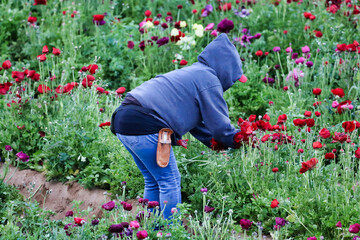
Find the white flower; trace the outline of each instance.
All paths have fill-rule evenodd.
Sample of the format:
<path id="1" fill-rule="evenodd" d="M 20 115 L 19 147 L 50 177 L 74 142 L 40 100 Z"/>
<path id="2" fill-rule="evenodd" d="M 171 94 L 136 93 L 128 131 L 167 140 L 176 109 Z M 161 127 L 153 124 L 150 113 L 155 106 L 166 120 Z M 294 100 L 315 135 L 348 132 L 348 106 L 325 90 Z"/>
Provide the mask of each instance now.
<path id="1" fill-rule="evenodd" d="M 184 36 L 186 37 L 180 37 L 180 40 L 175 44 L 178 45 L 179 45 L 182 50 L 188 50 L 192 47 L 190 46 L 194 46 L 196 43 L 193 37 L 189 36 Z"/>
<path id="2" fill-rule="evenodd" d="M 204 27 L 200 24 L 194 24 L 192 28 L 195 32 L 195 35 L 198 37 L 203 37 Z"/>
<path id="3" fill-rule="evenodd" d="M 179 34 L 179 30 L 175 28 L 174 27 L 171 31 L 171 36 L 178 36 Z"/>
<path id="4" fill-rule="evenodd" d="M 178 61 L 179 60 L 183 59 L 184 57 L 181 55 L 177 53 L 176 52 L 175 57 Z"/>
<path id="5" fill-rule="evenodd" d="M 180 27 L 183 28 L 187 26 L 186 22 L 184 21 L 180 21 Z"/>
<path id="6" fill-rule="evenodd" d="M 150 21 L 148 21 L 143 25 L 145 29 L 149 29 L 154 27 L 154 24 Z"/>

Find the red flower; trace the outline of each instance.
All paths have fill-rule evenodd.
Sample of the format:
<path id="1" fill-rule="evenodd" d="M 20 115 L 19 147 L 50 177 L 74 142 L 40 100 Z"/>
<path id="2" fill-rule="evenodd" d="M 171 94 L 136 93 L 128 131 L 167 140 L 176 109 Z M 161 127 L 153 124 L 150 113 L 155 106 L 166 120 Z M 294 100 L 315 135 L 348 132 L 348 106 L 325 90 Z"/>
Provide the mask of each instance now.
<path id="1" fill-rule="evenodd" d="M 37 19 L 36 17 L 29 16 L 28 18 L 28 22 L 30 23 L 34 23 L 38 20 Z"/>
<path id="2" fill-rule="evenodd" d="M 340 96 L 338 97 L 343 98 L 345 96 L 344 91 L 342 88 L 335 88 L 337 89 L 332 89 L 331 92 L 335 95 Z"/>
<path id="3" fill-rule="evenodd" d="M 304 126 L 307 124 L 307 120 L 305 119 L 294 119 L 293 122 L 295 126 L 303 127 Z"/>
<path id="4" fill-rule="evenodd" d="M 111 122 L 105 122 L 103 123 L 102 123 L 98 126 L 102 128 L 105 126 L 110 126 L 111 124 Z"/>
<path id="5" fill-rule="evenodd" d="M 344 128 L 345 132 L 350 132 L 354 131 L 356 126 L 353 121 L 347 121 L 342 123 L 342 127 Z"/>
<path id="6" fill-rule="evenodd" d="M 309 170 L 313 169 L 316 165 L 318 162 L 319 161 L 315 158 L 311 158 L 311 159 L 305 162 L 302 162 L 302 167 L 299 172 L 301 173 L 299 174 L 302 174 Z"/>
<path id="7" fill-rule="evenodd" d="M 269 141 L 268 140 L 270 136 L 271 135 L 267 134 L 265 135 L 261 138 L 262 143 L 263 142 Z"/>
<path id="8" fill-rule="evenodd" d="M 320 130 L 319 133 L 322 138 L 326 139 L 330 137 L 331 135 L 329 130 L 325 128 L 324 128 Z"/>
<path id="9" fill-rule="evenodd" d="M 333 138 L 332 142 L 330 143 L 334 143 L 338 142 L 343 143 L 343 142 L 351 140 L 349 136 L 347 134 L 338 132 L 335 132 Z"/>
<path id="10" fill-rule="evenodd" d="M 41 94 L 49 92 L 52 92 L 52 90 L 50 89 L 51 88 L 43 84 L 40 84 L 38 87 L 38 92 Z"/>
<path id="11" fill-rule="evenodd" d="M 264 120 L 270 121 L 270 116 L 267 114 L 266 113 L 263 117 Z"/>
<path id="12" fill-rule="evenodd" d="M 6 92 L 8 92 L 10 88 L 13 84 L 9 82 L 4 82 L 6 83 L 1 84 L 3 83 L 0 83 L 0 95 L 4 95 L 8 93 Z"/>
<path id="13" fill-rule="evenodd" d="M 279 203 L 277 199 L 274 199 L 271 203 L 270 207 L 273 208 L 274 208 L 278 207 Z"/>
<path id="14" fill-rule="evenodd" d="M 45 54 L 40 54 L 42 55 L 38 55 L 37 58 L 39 60 L 41 61 L 39 62 L 43 62 L 47 59 Z"/>
<path id="15" fill-rule="evenodd" d="M 219 151 L 227 149 L 226 148 L 223 144 L 217 141 L 213 138 L 212 138 L 210 142 L 211 144 L 211 149 L 215 151 Z"/>
<path id="16" fill-rule="evenodd" d="M 311 111 L 305 111 L 304 116 L 307 117 L 311 117 L 311 113 L 312 115 Z"/>
<path id="17" fill-rule="evenodd" d="M 304 14 L 303 14 L 305 18 L 309 19 L 311 15 L 312 16 L 313 15 L 309 12 L 304 12 Z"/>
<path id="18" fill-rule="evenodd" d="M 91 87 L 93 83 L 93 81 L 90 81 L 86 78 L 85 77 L 82 81 L 82 85 L 84 88 Z M 87 75 L 90 76 L 92 75 Z"/>
<path id="19" fill-rule="evenodd" d="M 47 45 L 45 45 L 42 50 L 43 55 L 44 54 L 47 54 L 49 51 Z"/>
<path id="20" fill-rule="evenodd" d="M 177 145 L 181 146 L 186 149 L 187 149 L 187 142 L 190 140 L 186 139 L 180 139 L 178 140 L 177 141 Z"/>
<path id="21" fill-rule="evenodd" d="M 98 65 L 94 64 L 88 66 L 88 70 L 91 74 L 95 74 L 98 69 Z"/>
<path id="22" fill-rule="evenodd" d="M 322 102 L 320 101 L 318 101 L 314 103 L 313 106 L 316 107 L 320 105 L 321 105 Z"/>
<path id="23" fill-rule="evenodd" d="M 323 35 L 324 34 L 320 31 L 314 30 L 315 34 L 316 37 L 321 38 Z"/>
<path id="24" fill-rule="evenodd" d="M 319 142 L 315 142 L 312 144 L 313 148 L 313 149 L 317 149 L 322 148 L 322 144 Z"/>
<path id="25" fill-rule="evenodd" d="M 353 102 L 349 100 L 347 100 L 342 102 L 341 102 L 337 108 L 337 113 L 342 114 L 343 113 L 343 109 L 342 106 L 345 105 L 349 105 Z"/>
<path id="26" fill-rule="evenodd" d="M 335 154 L 331 152 L 332 153 L 326 153 L 325 155 L 325 159 L 335 159 Z"/>
<path id="27" fill-rule="evenodd" d="M 128 45 L 126 46 L 130 49 L 133 49 L 134 47 L 134 42 L 132 41 L 128 41 Z"/>
<path id="28" fill-rule="evenodd" d="M 275 173 L 278 172 L 279 169 L 277 168 L 273 168 L 272 171 L 273 172 Z"/>
<path id="29" fill-rule="evenodd" d="M 96 88 L 97 92 L 102 93 L 104 93 L 104 88 L 100 87 L 98 87 Z"/>
<path id="30" fill-rule="evenodd" d="M 54 48 L 53 46 L 53 50 L 52 53 L 57 56 L 61 54 L 61 52 L 58 48 Z"/>
<path id="31" fill-rule="evenodd" d="M 125 87 L 121 87 L 117 89 L 116 92 L 116 93 L 120 95 L 121 94 L 125 93 L 126 89 Z"/>
<path id="32" fill-rule="evenodd" d="M 261 57 L 263 54 L 264 53 L 260 50 L 259 50 L 257 51 L 256 51 L 255 55 Z"/>
<path id="33" fill-rule="evenodd" d="M 86 223 L 85 219 L 79 218 L 74 217 L 74 219 L 75 223 L 79 226 L 81 226 L 85 223 Z"/>
<path id="34" fill-rule="evenodd" d="M 321 115 L 321 113 L 317 111 L 315 112 L 315 116 L 320 117 Z"/>
<path id="35" fill-rule="evenodd" d="M 306 122 L 307 126 L 311 128 L 312 127 L 313 127 L 315 123 L 314 119 L 307 119 Z"/>
<path id="36" fill-rule="evenodd" d="M 358 159 L 360 159 L 360 146 L 355 152 L 355 157 Z"/>
<path id="37" fill-rule="evenodd" d="M 314 95 L 320 95 L 322 91 L 321 88 L 314 88 L 312 91 Z"/>
<path id="38" fill-rule="evenodd" d="M 188 65 L 187 64 L 188 62 L 186 60 L 182 59 L 179 64 L 182 66 Z"/>
<path id="39" fill-rule="evenodd" d="M 150 17 L 152 13 L 150 10 L 146 10 L 144 13 L 146 17 Z"/>
<path id="40" fill-rule="evenodd" d="M 178 30 L 179 34 L 176 36 L 171 36 L 170 40 L 172 41 L 170 42 L 176 42 L 180 40 L 180 37 L 185 37 L 185 34 L 183 32 L 179 31 Z"/>
<path id="41" fill-rule="evenodd" d="M 6 70 L 7 69 L 11 68 L 11 62 L 8 60 L 4 61 L 2 64 L 2 68 Z"/>
<path id="42" fill-rule="evenodd" d="M 93 21 L 102 21 L 104 19 L 104 15 L 98 14 L 97 15 L 93 15 Z"/>
<path id="43" fill-rule="evenodd" d="M 248 122 L 252 122 L 256 120 L 256 115 L 250 115 L 248 120 L 250 121 Z"/>

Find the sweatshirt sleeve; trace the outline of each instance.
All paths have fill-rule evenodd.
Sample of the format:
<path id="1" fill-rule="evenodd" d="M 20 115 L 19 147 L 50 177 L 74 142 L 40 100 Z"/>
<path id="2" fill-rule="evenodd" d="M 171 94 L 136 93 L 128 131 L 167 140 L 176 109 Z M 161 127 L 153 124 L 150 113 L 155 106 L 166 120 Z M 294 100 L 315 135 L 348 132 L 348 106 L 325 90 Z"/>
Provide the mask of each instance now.
<path id="1" fill-rule="evenodd" d="M 203 143 L 205 145 L 210 148 L 211 146 L 211 141 L 212 137 L 211 133 L 205 126 L 203 122 L 202 121 L 199 125 L 189 131 L 191 135 L 192 135 L 197 139 Z"/>
<path id="2" fill-rule="evenodd" d="M 227 105 L 223 97 L 223 92 L 221 86 L 215 86 L 210 88 L 206 89 L 199 93 L 198 100 L 200 110 L 205 127 L 210 131 L 212 137 L 216 140 L 231 148 L 235 148 L 234 143 L 234 135 L 238 132 L 232 124 L 229 118 L 228 109 Z"/>

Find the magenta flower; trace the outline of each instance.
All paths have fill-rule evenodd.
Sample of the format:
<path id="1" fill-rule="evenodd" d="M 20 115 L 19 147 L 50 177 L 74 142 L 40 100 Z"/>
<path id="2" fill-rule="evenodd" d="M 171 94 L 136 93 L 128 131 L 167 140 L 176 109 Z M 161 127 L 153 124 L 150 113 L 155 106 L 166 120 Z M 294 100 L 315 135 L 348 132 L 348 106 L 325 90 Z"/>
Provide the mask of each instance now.
<path id="1" fill-rule="evenodd" d="M 20 161 L 21 160 L 23 162 L 28 162 L 29 160 L 29 156 L 21 151 L 22 152 L 17 153 L 16 155 Z"/>
<path id="2" fill-rule="evenodd" d="M 215 208 L 209 206 L 205 206 L 204 209 L 205 212 L 208 213 L 212 212 Z"/>
<path id="3" fill-rule="evenodd" d="M 337 227 L 341 228 L 342 226 L 342 224 L 340 220 L 336 225 L 336 227 Z"/>
<path id="4" fill-rule="evenodd" d="M 159 202 L 155 201 L 149 201 L 148 204 L 148 208 L 153 208 L 157 206 L 159 206 Z"/>
<path id="5" fill-rule="evenodd" d="M 273 48 L 273 51 L 276 52 L 280 52 L 281 48 L 280 50 L 280 47 L 277 46 Z"/>
<path id="6" fill-rule="evenodd" d="M 68 217 L 72 217 L 73 215 L 73 211 L 69 210 L 71 211 L 66 212 L 65 216 Z"/>
<path id="7" fill-rule="evenodd" d="M 360 229 L 360 224 L 356 223 L 354 224 L 349 226 L 349 232 L 352 233 L 358 233 Z"/>
<path id="8" fill-rule="evenodd" d="M 313 62 L 311 61 L 307 61 L 309 62 L 306 62 L 307 67 L 311 68 L 313 66 Z"/>
<path id="9" fill-rule="evenodd" d="M 286 52 L 288 53 L 293 52 L 293 49 L 291 47 L 287 47 L 289 48 L 286 48 Z"/>
<path id="10" fill-rule="evenodd" d="M 276 217 L 275 222 L 276 220 L 276 225 L 280 226 L 281 227 L 285 226 L 286 222 L 286 220 L 282 218 L 278 217 Z"/>
<path id="11" fill-rule="evenodd" d="M 220 21 L 220 22 L 217 26 L 217 31 L 220 32 L 224 33 L 228 33 L 234 28 L 234 24 L 232 20 L 227 20 L 229 19 L 225 18 L 224 19 Z"/>
<path id="12" fill-rule="evenodd" d="M 290 74 L 288 74 L 286 80 L 288 81 L 292 81 L 290 80 L 294 81 L 294 86 L 297 87 L 301 84 L 299 83 L 300 79 L 304 77 L 304 73 L 300 70 L 295 68 L 296 69 L 292 69 L 294 70 L 288 73 Z"/>
<path id="13" fill-rule="evenodd" d="M 199 190 L 203 193 L 207 193 L 208 189 L 206 188 L 201 188 L 201 190 Z"/>
<path id="14" fill-rule="evenodd" d="M 113 201 L 111 201 L 102 205 L 102 208 L 108 211 L 111 211 L 114 207 L 115 209 L 115 202 Z"/>
<path id="15" fill-rule="evenodd" d="M 203 17 L 207 17 L 213 10 L 213 9 L 212 5 L 208 4 L 210 5 L 206 5 L 203 12 L 202 12 L 201 16 Z"/>
<path id="16" fill-rule="evenodd" d="M 312 237 L 307 238 L 307 240 L 316 240 L 318 239 L 314 236 Z"/>
<path id="17" fill-rule="evenodd" d="M 156 43 L 158 44 L 158 47 L 165 45 L 169 42 L 169 38 L 167 37 L 162 37 L 164 38 L 160 38 L 159 41 L 158 39 Z"/>
<path id="18" fill-rule="evenodd" d="M 302 63 L 300 64 L 304 63 L 305 59 L 304 57 L 301 57 L 295 60 L 296 65 L 297 64 Z"/>
<path id="19" fill-rule="evenodd" d="M 133 49 L 134 47 L 134 42 L 132 41 L 128 41 L 128 45 L 126 46 L 130 49 Z"/>
<path id="20" fill-rule="evenodd" d="M 6 151 L 12 152 L 13 150 L 11 146 L 10 145 L 6 145 L 5 148 Z"/>
<path id="21" fill-rule="evenodd" d="M 270 77 L 266 77 L 261 80 L 265 83 L 271 84 L 275 83 L 275 79 Z"/>
<path id="22" fill-rule="evenodd" d="M 137 238 L 140 239 L 144 239 L 149 236 L 148 235 L 148 234 L 146 230 L 141 230 L 143 231 L 138 231 L 136 234 Z"/>
<path id="23" fill-rule="evenodd" d="M 138 229 L 140 226 L 139 222 L 137 221 L 131 221 L 130 224 L 130 228 L 134 229 Z"/>
<path id="24" fill-rule="evenodd" d="M 244 230 L 249 230 L 252 224 L 252 222 L 250 220 L 246 219 L 241 219 L 240 222 L 241 228 Z"/>
<path id="25" fill-rule="evenodd" d="M 212 30 L 214 26 L 214 23 L 211 23 L 207 25 L 204 29 L 206 31 Z"/>

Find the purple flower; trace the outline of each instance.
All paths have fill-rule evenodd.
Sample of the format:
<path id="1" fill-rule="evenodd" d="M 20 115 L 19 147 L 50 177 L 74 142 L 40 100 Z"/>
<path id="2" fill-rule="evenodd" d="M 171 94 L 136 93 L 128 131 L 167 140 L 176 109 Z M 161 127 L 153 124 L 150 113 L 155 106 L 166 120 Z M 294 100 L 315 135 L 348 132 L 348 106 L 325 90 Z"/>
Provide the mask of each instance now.
<path id="1" fill-rule="evenodd" d="M 286 220 L 282 218 L 278 217 L 276 217 L 275 222 L 276 220 L 276 225 L 280 226 L 281 227 L 285 226 L 286 222 Z"/>
<path id="2" fill-rule="evenodd" d="M 13 150 L 11 146 L 10 145 L 6 145 L 5 148 L 6 151 L 12 152 Z"/>
<path id="3" fill-rule="evenodd" d="M 129 223 L 127 222 L 121 222 L 121 225 L 125 228 L 129 228 Z"/>
<path id="4" fill-rule="evenodd" d="M 360 224 L 356 223 L 354 224 L 349 226 L 349 232 L 352 233 L 358 233 L 360 229 Z"/>
<path id="5" fill-rule="evenodd" d="M 68 223 L 70 224 L 66 224 L 64 227 L 65 232 L 67 236 L 71 236 L 72 233 L 69 231 L 69 229 L 77 226 L 77 225 L 73 223 Z"/>
<path id="6" fill-rule="evenodd" d="M 307 238 L 307 240 L 316 240 L 318 239 L 314 236 L 312 237 Z"/>
<path id="7" fill-rule="evenodd" d="M 158 36 L 153 36 L 152 35 L 151 40 L 156 41 L 158 40 Z M 125 183 L 126 183 L 126 182 L 125 181 Z"/>
<path id="8" fill-rule="evenodd" d="M 276 52 L 280 52 L 281 48 L 280 50 L 280 47 L 277 46 L 273 48 L 273 51 Z"/>
<path id="9" fill-rule="evenodd" d="M 279 69 L 280 67 L 279 63 L 278 65 L 277 63 L 274 67 L 275 69 Z"/>
<path id="10" fill-rule="evenodd" d="M 203 12 L 201 16 L 203 17 L 207 17 L 213 10 L 213 9 L 212 5 L 208 4 L 210 5 L 206 5 Z"/>
<path id="11" fill-rule="evenodd" d="M 103 20 L 97 21 L 99 20 L 93 20 L 93 23 L 96 23 L 96 25 L 103 25 L 107 23 Z"/>
<path id="12" fill-rule="evenodd" d="M 145 42 L 143 41 L 141 41 L 139 45 L 140 50 L 143 51 L 144 51 L 145 47 Z"/>
<path id="13" fill-rule="evenodd" d="M 29 156 L 21 151 L 22 152 L 17 153 L 16 155 L 18 158 L 19 159 L 23 162 L 28 162 L 29 160 Z"/>
<path id="14" fill-rule="evenodd" d="M 246 7 L 242 7 L 242 10 L 240 11 L 235 8 L 234 7 L 233 11 L 236 16 L 238 16 L 242 18 L 246 17 L 250 15 L 250 11 L 246 9 L 244 8 Z"/>
<path id="15" fill-rule="evenodd" d="M 286 48 L 286 52 L 288 53 L 293 52 L 293 49 L 291 47 L 287 47 L 289 48 Z"/>
<path id="16" fill-rule="evenodd" d="M 168 37 L 164 37 L 158 40 L 157 41 L 156 43 L 158 44 L 158 47 L 165 45 L 169 42 L 169 38 Z"/>
<path id="17" fill-rule="evenodd" d="M 250 226 L 251 228 L 252 222 L 250 220 L 246 219 L 241 219 L 240 222 L 241 228 L 244 230 L 249 230 Z"/>
<path id="18" fill-rule="evenodd" d="M 246 34 L 248 31 L 248 29 L 247 28 L 243 28 L 242 33 Z"/>
<path id="19" fill-rule="evenodd" d="M 234 28 L 234 24 L 233 21 L 229 20 L 226 18 L 222 20 L 221 20 L 219 24 L 217 26 L 217 31 L 219 32 L 228 33 Z"/>
<path id="20" fill-rule="evenodd" d="M 207 193 L 208 189 L 206 188 L 201 188 L 201 190 L 199 190 L 203 193 Z"/>
<path id="21" fill-rule="evenodd" d="M 125 235 L 129 237 L 133 235 L 133 230 L 129 228 L 128 228 L 125 233 Z"/>
<path id="22" fill-rule="evenodd" d="M 342 226 L 342 224 L 340 220 L 336 225 L 336 227 L 337 227 L 341 228 Z"/>
<path id="23" fill-rule="evenodd" d="M 354 236 L 353 240 L 360 240 L 360 237 L 358 236 Z"/>
<path id="24" fill-rule="evenodd" d="M 306 62 L 307 67 L 311 68 L 313 66 L 313 62 L 311 61 L 307 61 L 309 62 Z"/>
<path id="25" fill-rule="evenodd" d="M 72 217 L 73 215 L 73 211 L 69 210 L 71 211 L 66 212 L 65 217 Z"/>
<path id="26" fill-rule="evenodd" d="M 204 210 L 207 214 L 208 213 L 212 212 L 215 208 L 211 207 L 206 205 L 204 208 Z"/>
<path id="27" fill-rule="evenodd" d="M 291 57 L 293 59 L 297 59 L 298 57 L 298 53 L 294 52 Z"/>
<path id="28" fill-rule="evenodd" d="M 274 79 L 270 77 L 266 77 L 261 80 L 265 83 L 271 84 L 275 83 L 275 79 Z"/>
<path id="29" fill-rule="evenodd" d="M 99 224 L 99 220 L 97 219 L 93 219 L 91 222 L 92 225 L 94 226 Z"/>
<path id="30" fill-rule="evenodd" d="M 121 225 L 123 224 L 113 224 L 109 227 L 108 231 L 111 233 L 121 233 L 124 229 L 125 228 Z"/>
<path id="31" fill-rule="evenodd" d="M 115 202 L 113 201 L 111 201 L 102 205 L 102 208 L 108 211 L 111 211 L 114 207 L 115 209 Z"/>

